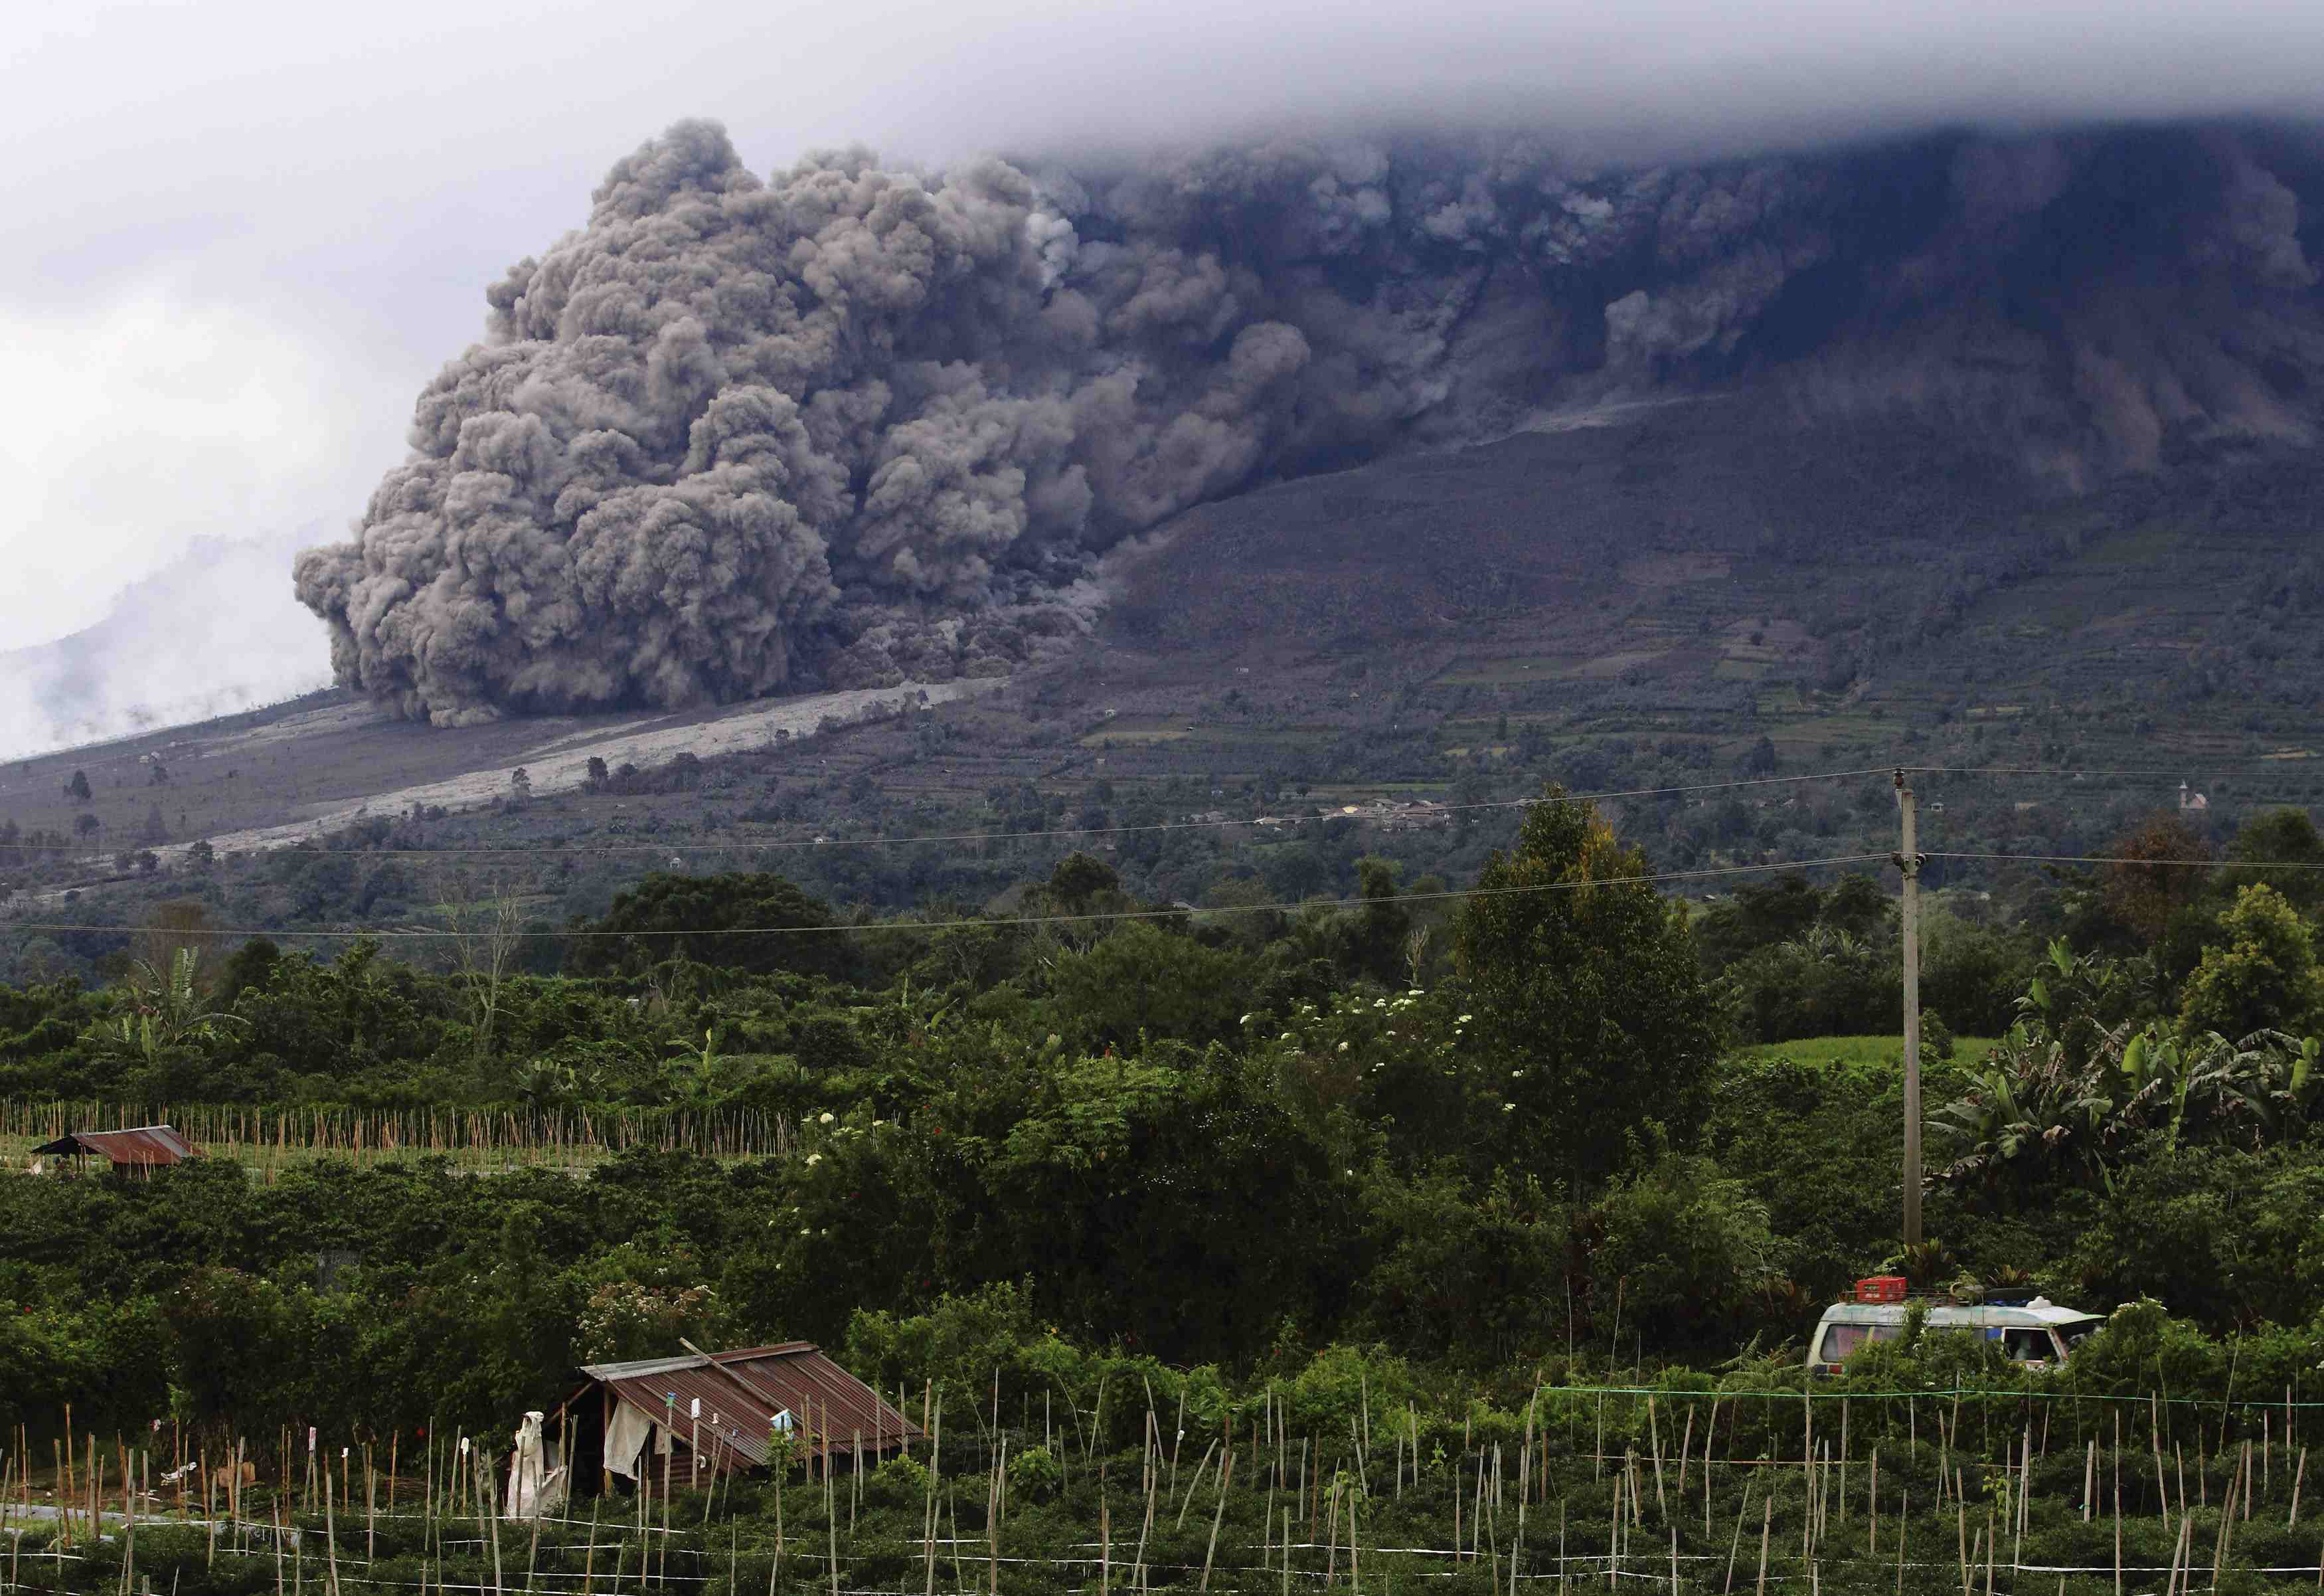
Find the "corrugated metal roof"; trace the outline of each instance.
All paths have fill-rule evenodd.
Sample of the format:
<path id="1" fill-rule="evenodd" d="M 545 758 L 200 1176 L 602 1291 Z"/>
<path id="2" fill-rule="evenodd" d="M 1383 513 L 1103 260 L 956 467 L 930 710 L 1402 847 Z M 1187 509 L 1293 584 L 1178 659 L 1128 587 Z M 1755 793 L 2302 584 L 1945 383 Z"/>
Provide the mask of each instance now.
<path id="1" fill-rule="evenodd" d="M 39 1154 L 87 1154 L 106 1158 L 113 1165 L 147 1167 L 172 1165 L 192 1155 L 193 1148 L 171 1127 L 167 1124 L 105 1131 L 76 1130 L 32 1150 Z"/>
<path id="2" fill-rule="evenodd" d="M 584 1366 L 585 1371 L 650 1418 L 669 1425 L 677 1437 L 690 1441 L 694 1432 L 693 1405 L 698 1400 L 703 1454 L 722 1464 L 735 1454 L 752 1466 L 764 1466 L 769 1457 L 768 1441 L 777 1414 L 789 1412 L 794 1434 L 819 1447 L 840 1453 L 879 1450 L 920 1436 L 920 1431 L 868 1386 L 849 1374 L 811 1343 L 796 1342 L 701 1355 Z"/>

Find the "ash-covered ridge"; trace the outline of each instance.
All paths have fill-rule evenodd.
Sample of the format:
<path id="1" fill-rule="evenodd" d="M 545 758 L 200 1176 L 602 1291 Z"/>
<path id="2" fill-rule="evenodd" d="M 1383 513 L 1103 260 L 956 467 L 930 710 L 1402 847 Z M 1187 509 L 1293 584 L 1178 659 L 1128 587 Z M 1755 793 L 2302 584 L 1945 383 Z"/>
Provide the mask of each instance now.
<path id="1" fill-rule="evenodd" d="M 1953 134 L 1873 149 L 1646 171 L 1576 171 L 1523 138 L 1286 143 L 1084 171 L 984 160 L 936 176 L 882 169 L 863 151 L 813 156 L 761 181 L 713 124 L 685 123 L 615 165 L 584 226 L 490 288 L 487 337 L 445 368 L 418 401 L 409 460 L 384 477 L 350 541 L 304 551 L 295 563 L 298 596 L 329 623 L 337 677 L 410 716 L 458 724 L 507 714 L 733 700 L 777 690 L 1002 673 L 1078 634 L 1095 601 L 1094 557 L 1185 507 L 1268 478 L 1355 463 L 1398 447 L 1490 437 L 1544 413 L 1750 385 L 1807 421 L 1905 412 L 1950 424 L 2065 486 L 2162 464 L 2174 438 L 2311 438 L 2324 346 L 2315 256 L 2324 145 L 2302 128 L 2137 128 L 1999 140 Z"/>

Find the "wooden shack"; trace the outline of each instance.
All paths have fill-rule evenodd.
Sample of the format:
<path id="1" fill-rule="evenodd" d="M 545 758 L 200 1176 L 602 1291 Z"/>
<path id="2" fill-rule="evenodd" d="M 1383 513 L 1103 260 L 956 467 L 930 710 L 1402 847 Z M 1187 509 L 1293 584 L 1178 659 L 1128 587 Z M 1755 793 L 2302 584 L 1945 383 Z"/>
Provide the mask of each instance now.
<path id="1" fill-rule="evenodd" d="M 35 1157 L 105 1158 L 115 1171 L 142 1173 L 177 1164 L 195 1154 L 195 1149 L 170 1125 L 161 1125 L 109 1130 L 75 1130 L 31 1149 Z"/>
<path id="2" fill-rule="evenodd" d="M 812 1468 L 865 1466 L 920 1439 L 922 1431 L 870 1387 L 840 1367 L 812 1343 L 799 1342 L 715 1352 L 691 1352 L 678 1357 L 582 1366 L 591 1383 L 562 1405 L 552 1425 L 569 1431 L 574 1478 L 611 1489 L 615 1476 L 635 1483 L 643 1471 L 659 1490 L 665 1467 L 673 1484 L 691 1484 L 725 1470 L 763 1469 L 780 1444 Z"/>

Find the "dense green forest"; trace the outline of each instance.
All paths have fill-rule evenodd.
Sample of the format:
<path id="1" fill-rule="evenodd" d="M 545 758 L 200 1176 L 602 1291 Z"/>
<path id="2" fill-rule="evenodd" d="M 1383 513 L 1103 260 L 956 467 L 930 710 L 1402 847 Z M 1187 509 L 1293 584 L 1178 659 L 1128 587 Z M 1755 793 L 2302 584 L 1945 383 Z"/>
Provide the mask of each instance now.
<path id="1" fill-rule="evenodd" d="M 578 1362 L 798 1337 L 830 1346 L 863 1377 L 991 1410 L 952 1456 L 1006 1481 L 1056 1545 L 1096 1521 L 1050 1403 L 1066 1408 L 1084 1462 L 1116 1454 L 1117 1511 L 1134 1515 L 1148 1402 L 1188 1401 L 1214 1435 L 1265 1424 L 1333 1435 L 1408 1411 L 1349 1466 L 1379 1525 L 1480 1489 L 1481 1425 L 1550 1490 L 1554 1462 L 1607 1534 L 1606 1398 L 1560 1408 L 1560 1443 L 1530 1417 L 1544 1388 L 1673 1392 L 1662 1417 L 1621 1394 L 1611 1423 L 1661 1469 L 1685 1397 L 1803 1389 L 1800 1344 L 1823 1304 L 1856 1276 L 1889 1268 L 1928 1287 L 2019 1286 L 2116 1318 L 2064 1370 L 2036 1376 L 1944 1334 L 1870 1351 L 1821 1392 L 1983 1391 L 1978 1456 L 2006 1483 L 2011 1438 L 2038 1422 L 2054 1487 L 2081 1491 L 2085 1460 L 2025 1405 L 2041 1394 L 2210 1404 L 2183 1421 L 2204 1506 L 2236 1482 L 2235 1437 L 2290 1447 L 2324 1387 L 2324 1094 L 2317 833 L 2300 810 L 2258 816 L 2207 869 L 2174 816 L 2143 823 L 2117 844 L 2124 864 L 2058 876 L 2039 911 L 2005 927 L 1936 908 L 1924 932 L 1931 1241 L 1897 1241 L 1900 1083 L 1893 1065 L 1790 1056 L 1787 1039 L 1896 1029 L 1898 931 L 1886 882 L 1772 874 L 1706 906 L 1670 899 L 1594 807 L 1552 794 L 1455 897 L 1415 897 L 1388 861 L 1366 861 L 1355 903 L 1246 912 L 1141 900 L 1086 853 L 1019 888 L 1011 914 L 866 922 L 770 875 L 650 876 L 592 918 L 538 935 L 485 899 L 428 968 L 381 936 L 317 950 L 214 935 L 198 903 L 153 916 L 104 986 L 69 977 L 0 991 L 0 1099 L 134 1120 L 174 1106 L 361 1124 L 455 1104 L 535 1125 L 726 1114 L 778 1130 L 750 1156 L 664 1141 L 590 1164 L 476 1172 L 427 1149 L 360 1160 L 324 1153 L 264 1170 L 214 1155 L 149 1176 L 0 1176 L 0 1423 L 45 1455 L 70 1404 L 77 1434 L 247 1439 L 262 1456 L 299 1426 L 355 1442 L 506 1431 L 517 1414 L 563 1399 Z M 1889 1454 L 1894 1490 L 1957 1491 L 1930 1435 L 1868 1396 L 1859 1423 L 1910 1428 Z M 1797 1397 L 1729 1412 L 1720 1446 L 1802 1457 Z M 927 1481 L 892 1462 L 844 1510 L 920 1536 Z M 2074 1434 L 2143 1467 L 2146 1409 L 2125 1453 L 2079 1407 Z M 1277 1511 L 1232 1495 L 1249 1563 Z M 772 1505 L 753 1484 L 733 1510 L 758 1534 Z M 740 1580 L 709 1540 L 688 1577 Z M 1722 1480 L 1719 1515 L 1758 1511 Z"/>

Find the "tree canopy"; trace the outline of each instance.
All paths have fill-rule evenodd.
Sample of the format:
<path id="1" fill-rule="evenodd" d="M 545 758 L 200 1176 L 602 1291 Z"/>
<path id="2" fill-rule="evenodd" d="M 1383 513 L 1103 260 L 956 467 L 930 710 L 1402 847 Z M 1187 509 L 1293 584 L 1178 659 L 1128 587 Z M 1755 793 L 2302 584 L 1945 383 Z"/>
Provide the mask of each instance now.
<path id="1" fill-rule="evenodd" d="M 1603 1178 L 1623 1160 L 1626 1137 L 1653 1120 L 1684 1127 L 1699 1113 L 1701 1087 L 1717 1052 L 1718 1030 L 1683 910 L 1655 890 L 1644 853 L 1622 847 L 1595 807 L 1554 789 L 1527 812 L 1514 849 L 1490 857 L 1457 921 L 1457 964 L 1473 991 L 1482 1035 L 1508 1063 L 1509 1152 L 1524 1167 L 1586 1183 Z"/>

